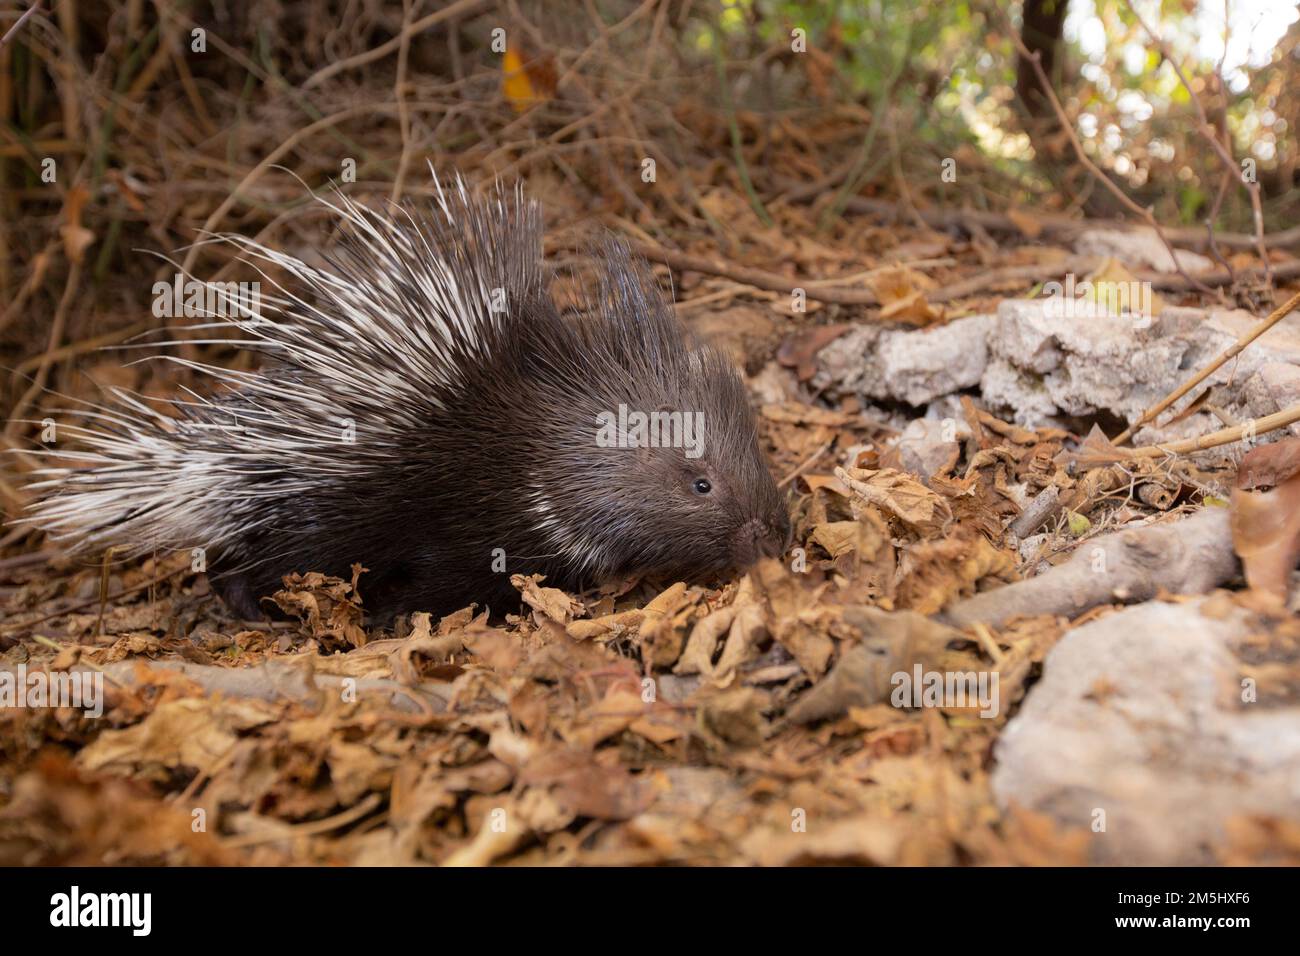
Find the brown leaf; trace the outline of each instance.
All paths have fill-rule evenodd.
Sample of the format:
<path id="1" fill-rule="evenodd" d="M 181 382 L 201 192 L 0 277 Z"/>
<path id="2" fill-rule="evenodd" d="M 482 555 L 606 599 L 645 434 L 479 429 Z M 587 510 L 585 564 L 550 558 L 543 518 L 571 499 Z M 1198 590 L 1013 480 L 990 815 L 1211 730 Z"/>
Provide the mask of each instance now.
<path id="1" fill-rule="evenodd" d="M 562 590 L 540 586 L 543 575 L 536 574 L 531 576 L 511 575 L 511 584 L 520 591 L 523 602 L 533 609 L 535 613 L 546 617 L 561 624 L 566 624 L 585 613 L 585 607 Z"/>
<path id="2" fill-rule="evenodd" d="M 799 331 L 786 337 L 778 349 L 777 358 L 781 365 L 795 369 L 797 378 L 801 381 L 809 381 L 817 370 L 816 356 L 819 352 L 851 327 L 845 324 L 832 324 Z"/>
<path id="3" fill-rule="evenodd" d="M 1290 437 L 1271 444 L 1255 447 L 1241 459 L 1235 487 L 1245 490 L 1279 486 L 1300 472 L 1300 437 Z"/>
<path id="4" fill-rule="evenodd" d="M 77 763 L 86 770 L 141 771 L 152 777 L 166 778 L 165 770 L 185 768 L 206 772 L 212 770 L 235 744 L 237 739 L 231 731 L 231 708 L 252 707 L 249 703 L 218 703 L 202 698 L 183 698 L 162 703 L 138 725 L 122 730 L 106 730 L 78 754 Z"/>
<path id="5" fill-rule="evenodd" d="M 96 240 L 95 234 L 83 226 L 82 219 L 85 205 L 89 198 L 89 192 L 83 184 L 78 183 L 67 190 L 64 210 L 65 222 L 60 228 L 60 234 L 63 241 L 65 253 L 69 261 L 75 263 L 82 263 L 87 248 Z"/>
<path id="6" fill-rule="evenodd" d="M 897 266 L 882 270 L 869 280 L 869 284 L 882 303 L 881 319 L 898 321 L 920 326 L 930 324 L 943 317 L 942 309 L 937 310 L 928 303 L 924 292 L 934 284 L 925 276 L 905 266 Z"/>
<path id="7" fill-rule="evenodd" d="M 1248 585 L 1284 602 L 1289 589 L 1290 577 L 1300 557 L 1300 472 L 1269 491 L 1250 491 L 1234 488 L 1231 495 L 1233 547 L 1241 558 Z"/>
<path id="8" fill-rule="evenodd" d="M 933 654 L 957 633 L 951 629 L 911 612 L 888 612 L 872 607 L 849 606 L 841 609 L 842 628 L 857 633 L 857 642 L 847 648 L 826 677 L 802 697 L 788 712 L 789 719 L 799 724 L 843 714 L 851 707 L 865 707 L 889 700 L 894 673 L 909 671 L 917 660 Z"/>
<path id="9" fill-rule="evenodd" d="M 644 658 L 655 668 L 666 668 L 672 666 L 681 654 L 684 645 L 686 629 L 690 618 L 695 614 L 698 595 L 690 593 L 686 585 L 678 582 L 651 601 L 645 608 L 645 614 L 638 632 Z"/>
<path id="10" fill-rule="evenodd" d="M 941 534 L 952 520 L 952 511 L 947 501 L 908 474 L 890 469 L 873 470 L 836 468 L 835 474 L 848 486 L 855 497 L 855 514 L 859 502 L 879 507 L 924 536 Z"/>
<path id="11" fill-rule="evenodd" d="M 818 620 L 817 611 L 823 589 L 813 587 L 800 575 L 789 572 L 782 563 L 774 559 L 764 559 L 749 573 L 755 582 L 757 591 L 763 594 L 770 609 L 769 621 L 773 638 L 791 654 L 809 677 L 815 680 L 824 673 L 834 652 L 834 644 Z"/>
<path id="12" fill-rule="evenodd" d="M 603 820 L 625 820 L 644 810 L 654 797 L 647 780 L 632 776 L 625 767 L 599 762 L 590 752 L 580 749 L 556 749 L 543 754 L 529 762 L 519 776 L 519 784 L 546 790 L 565 815 L 586 817 Z"/>
<path id="13" fill-rule="evenodd" d="M 312 637 L 325 642 L 360 647 L 366 643 L 367 635 L 361 624 L 363 615 L 357 584 L 360 574 L 366 570 L 359 565 L 353 565 L 351 582 L 317 572 L 288 574 L 284 579 L 284 589 L 272 595 L 272 599 L 285 613 L 297 618 L 304 624 Z"/>
<path id="14" fill-rule="evenodd" d="M 912 545 L 904 551 L 901 571 L 902 579 L 897 590 L 898 605 L 925 614 L 936 613 L 957 597 L 974 593 L 980 581 L 987 577 L 1009 581 L 1013 577 L 1016 564 L 1013 554 L 998 549 L 981 535 L 967 533 Z"/>

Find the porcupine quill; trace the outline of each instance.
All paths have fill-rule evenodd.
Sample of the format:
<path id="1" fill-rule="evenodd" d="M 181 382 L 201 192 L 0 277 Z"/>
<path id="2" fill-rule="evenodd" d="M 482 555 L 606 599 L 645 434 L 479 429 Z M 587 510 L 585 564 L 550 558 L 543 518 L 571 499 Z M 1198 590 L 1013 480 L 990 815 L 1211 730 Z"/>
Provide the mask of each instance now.
<path id="1" fill-rule="evenodd" d="M 248 338 L 230 342 L 267 356 L 261 371 L 243 372 L 166 357 L 210 376 L 226 387 L 210 397 L 175 402 L 169 415 L 118 389 L 115 404 L 91 413 L 92 427 L 64 425 L 80 450 L 51 449 L 36 487 L 42 495 L 24 517 L 76 552 L 96 554 L 115 544 L 125 558 L 154 550 L 203 548 L 214 584 L 237 615 L 258 617 L 258 599 L 280 589 L 283 574 L 315 570 L 346 577 L 353 562 L 365 566 L 360 592 L 375 623 L 412 610 L 446 614 L 475 602 L 499 612 L 519 606 L 509 575 L 542 573 L 550 585 L 574 590 L 640 572 L 688 580 L 746 566 L 764 554 L 779 554 L 789 538 L 789 515 L 764 460 L 743 381 L 727 358 L 687 334 L 642 261 L 612 239 L 594 256 L 600 276 L 581 316 L 562 316 L 548 294 L 539 207 L 517 188 L 476 199 L 460 180 L 445 190 L 435 175 L 436 203 L 396 205 L 388 216 L 339 195 L 323 202 L 341 222 L 342 241 L 315 265 L 240 235 L 223 235 L 257 263 L 278 267 L 291 278 L 244 316 L 205 326 L 241 329 Z M 600 442 L 600 423 L 627 427 L 619 411 L 676 413 L 701 427 L 693 448 L 649 446 L 638 433 Z"/>

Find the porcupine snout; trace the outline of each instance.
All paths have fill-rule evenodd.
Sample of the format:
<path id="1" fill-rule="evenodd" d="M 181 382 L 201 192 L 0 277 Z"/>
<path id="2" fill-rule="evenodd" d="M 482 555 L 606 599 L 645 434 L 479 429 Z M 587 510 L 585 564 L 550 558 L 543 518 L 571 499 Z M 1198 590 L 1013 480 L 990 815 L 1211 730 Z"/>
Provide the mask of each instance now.
<path id="1" fill-rule="evenodd" d="M 737 567 L 748 567 L 763 557 L 779 557 L 787 548 L 791 535 L 791 528 L 788 516 L 782 511 L 777 511 L 768 518 L 753 518 L 743 523 L 733 536 L 732 549 Z"/>

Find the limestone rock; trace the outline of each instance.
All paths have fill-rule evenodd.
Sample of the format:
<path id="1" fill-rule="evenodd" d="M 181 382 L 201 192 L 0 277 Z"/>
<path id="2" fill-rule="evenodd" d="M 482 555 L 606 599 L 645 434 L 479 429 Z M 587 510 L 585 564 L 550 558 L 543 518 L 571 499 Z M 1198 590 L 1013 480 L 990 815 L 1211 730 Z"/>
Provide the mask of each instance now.
<path id="1" fill-rule="evenodd" d="M 1096 833 L 1090 854 L 1096 863 L 1148 865 L 1201 865 L 1215 861 L 1213 846 L 1224 839 L 1224 823 L 1238 815 L 1261 814 L 1300 823 L 1300 707 L 1243 703 L 1238 662 L 1230 648 L 1249 631 L 1244 612 L 1208 615 L 1201 611 L 1211 599 L 1179 604 L 1149 602 L 1080 626 L 1067 633 L 1046 657 L 1043 679 L 1033 687 L 1019 713 L 1009 722 L 995 750 L 994 794 L 1003 809 L 1013 803 L 1050 815 L 1066 826 L 1092 830 L 1102 810 L 1106 829 Z"/>
<path id="2" fill-rule="evenodd" d="M 1075 249 L 1079 254 L 1113 257 L 1131 271 L 1153 270 L 1161 272 L 1177 272 L 1175 261 L 1156 232 L 1149 229 L 1126 230 L 1104 229 L 1093 229 L 1082 232 L 1075 242 Z M 1185 250 L 1175 250 L 1178 265 L 1189 274 L 1214 269 L 1214 263 L 1206 256 Z"/>
<path id="3" fill-rule="evenodd" d="M 908 330 L 866 326 L 857 327 L 830 344 L 819 353 L 820 370 L 813 384 L 821 388 L 833 383 L 835 390 L 855 392 L 867 398 L 900 401 L 917 406 L 923 405 L 941 396 L 972 387 L 979 383 L 987 362 L 987 341 L 996 318 L 991 315 L 977 315 L 962 318 L 932 329 Z"/>

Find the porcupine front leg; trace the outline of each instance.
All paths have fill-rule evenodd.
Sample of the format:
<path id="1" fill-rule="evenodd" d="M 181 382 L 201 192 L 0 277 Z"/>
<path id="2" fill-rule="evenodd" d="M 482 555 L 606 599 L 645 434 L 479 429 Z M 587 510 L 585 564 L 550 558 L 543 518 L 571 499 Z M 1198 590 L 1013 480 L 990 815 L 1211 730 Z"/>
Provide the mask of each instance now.
<path id="1" fill-rule="evenodd" d="M 244 620 L 255 621 L 268 619 L 269 615 L 262 609 L 250 574 L 243 572 L 229 574 L 217 574 L 210 578 L 211 584 L 235 616 Z"/>

